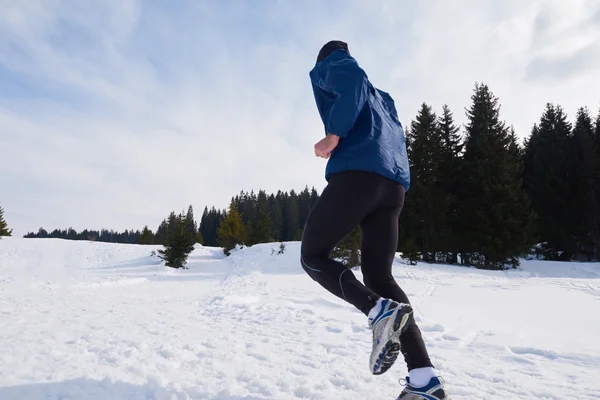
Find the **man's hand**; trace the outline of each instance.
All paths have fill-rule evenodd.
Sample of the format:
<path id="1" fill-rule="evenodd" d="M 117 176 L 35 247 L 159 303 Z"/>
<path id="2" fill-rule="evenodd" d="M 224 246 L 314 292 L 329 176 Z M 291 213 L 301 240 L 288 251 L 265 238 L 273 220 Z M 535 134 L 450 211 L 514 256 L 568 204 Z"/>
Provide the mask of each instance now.
<path id="1" fill-rule="evenodd" d="M 328 159 L 330 156 L 331 152 L 335 149 L 339 142 L 339 136 L 328 134 L 325 138 L 316 143 L 314 147 L 315 153 L 316 156 Z"/>

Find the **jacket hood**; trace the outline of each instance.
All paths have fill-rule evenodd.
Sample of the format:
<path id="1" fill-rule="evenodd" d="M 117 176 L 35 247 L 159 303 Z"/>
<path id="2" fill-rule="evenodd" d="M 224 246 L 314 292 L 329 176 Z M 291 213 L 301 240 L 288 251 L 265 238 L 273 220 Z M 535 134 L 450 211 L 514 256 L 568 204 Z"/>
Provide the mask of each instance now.
<path id="1" fill-rule="evenodd" d="M 323 46 L 319 52 L 316 63 L 318 63 L 322 61 L 326 58 L 333 52 L 340 49 L 345 51 L 349 53 L 348 45 L 344 41 L 332 40 L 327 43 Z"/>

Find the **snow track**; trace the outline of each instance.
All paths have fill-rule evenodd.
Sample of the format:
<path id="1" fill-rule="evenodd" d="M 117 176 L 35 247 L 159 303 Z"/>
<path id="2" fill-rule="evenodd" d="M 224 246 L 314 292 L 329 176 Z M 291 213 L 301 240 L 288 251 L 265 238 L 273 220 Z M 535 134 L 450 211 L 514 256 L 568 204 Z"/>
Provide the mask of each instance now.
<path id="1" fill-rule="evenodd" d="M 150 253 L 154 246 L 133 246 L 51 240 L 5 238 L 0 241 L 0 400 L 83 399 L 178 399 L 234 400 L 291 399 L 395 399 L 401 388 L 397 381 L 407 373 L 402 359 L 387 373 L 376 378 L 367 372 L 371 337 L 364 316 L 345 303 L 322 290 L 299 266 L 298 245 L 290 242 L 284 255 L 271 254 L 278 244 L 261 245 L 238 251 L 226 258 L 220 250 L 198 246 L 190 258 L 189 270 L 177 271 L 165 268 Z M 447 266 L 397 264 L 394 273 L 416 307 L 416 317 L 436 367 L 443 373 L 453 399 L 600 399 L 600 348 L 597 341 L 600 336 L 599 264 L 523 262 L 523 271 L 494 272 Z"/>

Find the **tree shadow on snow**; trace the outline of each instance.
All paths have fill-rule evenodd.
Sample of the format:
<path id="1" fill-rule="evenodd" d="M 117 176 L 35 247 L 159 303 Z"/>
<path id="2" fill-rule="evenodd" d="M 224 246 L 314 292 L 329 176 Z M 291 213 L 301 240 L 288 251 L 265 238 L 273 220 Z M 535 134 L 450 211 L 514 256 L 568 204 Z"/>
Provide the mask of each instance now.
<path id="1" fill-rule="evenodd" d="M 264 399 L 252 396 L 241 396 L 219 395 L 213 396 L 198 390 L 180 390 L 172 388 L 165 388 L 152 381 L 144 385 L 139 385 L 126 382 L 120 382 L 107 379 L 99 381 L 86 378 L 79 378 L 61 382 L 40 383 L 5 387 L 0 387 L 0 400 L 45 400 L 49 399 L 72 400 L 186 400 L 194 399 L 213 400 L 257 400 Z"/>
<path id="2" fill-rule="evenodd" d="M 104 271 L 115 272 L 129 270 L 143 269 L 150 268 L 154 268 L 162 263 L 162 261 L 156 257 L 150 256 L 145 256 L 143 257 L 133 258 L 133 259 L 110 264 L 93 268 L 92 270 L 97 272 Z"/>

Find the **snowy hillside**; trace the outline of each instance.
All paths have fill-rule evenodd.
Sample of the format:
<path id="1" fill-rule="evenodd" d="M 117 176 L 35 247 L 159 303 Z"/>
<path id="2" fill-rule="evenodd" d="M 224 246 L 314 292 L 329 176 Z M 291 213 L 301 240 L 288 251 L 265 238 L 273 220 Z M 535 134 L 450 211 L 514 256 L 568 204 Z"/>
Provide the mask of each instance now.
<path id="1" fill-rule="evenodd" d="M 39 239 L 3 238 L 0 242 L 0 400 L 27 399 L 196 399 L 219 400 L 301 399 L 395 399 L 402 387 L 396 382 L 407 374 L 402 359 L 385 375 L 374 377 L 367 371 L 371 337 L 364 316 L 319 287 L 299 267 L 299 244 L 290 242 L 284 255 L 271 254 L 278 244 L 254 246 L 224 257 L 219 249 L 198 246 L 190 258 L 189 270 L 169 270 L 149 254 L 154 247 Z M 398 261 L 394 273 L 414 304 L 416 315 L 433 360 L 447 382 L 452 399 L 600 399 L 600 265 L 525 261 L 522 271 L 493 272 L 457 267 L 425 265 L 409 266 Z"/>

